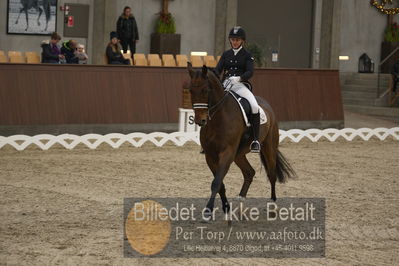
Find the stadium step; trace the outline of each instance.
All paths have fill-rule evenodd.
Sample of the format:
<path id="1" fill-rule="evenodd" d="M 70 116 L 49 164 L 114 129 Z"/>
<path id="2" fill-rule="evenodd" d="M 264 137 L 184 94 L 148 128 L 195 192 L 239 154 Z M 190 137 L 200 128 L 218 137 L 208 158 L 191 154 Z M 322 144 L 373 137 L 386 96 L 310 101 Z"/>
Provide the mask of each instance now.
<path id="1" fill-rule="evenodd" d="M 396 118 L 397 118 L 399 122 L 399 108 L 395 107 L 385 107 L 367 106 L 355 105 L 345 104 L 344 106 L 344 110 L 367 115 L 380 116 L 382 116 Z"/>
<path id="2" fill-rule="evenodd" d="M 377 93 L 378 87 L 378 74 L 368 74 L 352 73 L 348 75 L 347 74 L 342 85 L 342 97 L 344 105 L 357 106 L 365 106 L 374 107 L 376 104 Z M 391 76 L 388 74 L 381 74 L 379 83 L 380 85 L 380 93 L 386 91 L 390 83 Z M 388 101 L 385 105 L 388 106 Z"/>
<path id="3" fill-rule="evenodd" d="M 353 85 L 366 86 L 370 86 L 376 88 L 378 84 L 378 76 L 375 80 L 367 79 L 363 79 L 355 78 L 347 80 L 346 83 L 348 85 Z M 387 87 L 389 84 L 389 80 L 385 78 L 380 78 L 380 86 L 382 86 Z"/>
<path id="4" fill-rule="evenodd" d="M 359 93 L 363 92 L 374 93 L 374 97 L 376 97 L 376 87 L 374 86 L 367 86 L 361 85 L 355 84 L 357 85 L 348 84 L 343 86 L 342 89 L 343 92 L 352 92 Z"/>
<path id="5" fill-rule="evenodd" d="M 344 98 L 343 103 L 345 105 L 351 105 L 368 106 L 374 106 L 375 99 L 368 99 L 362 98 L 352 97 L 350 98 Z"/>
<path id="6" fill-rule="evenodd" d="M 356 98 L 363 99 L 373 99 L 373 101 L 376 97 L 376 93 L 373 91 L 343 91 L 342 94 L 343 98 L 346 99 Z"/>

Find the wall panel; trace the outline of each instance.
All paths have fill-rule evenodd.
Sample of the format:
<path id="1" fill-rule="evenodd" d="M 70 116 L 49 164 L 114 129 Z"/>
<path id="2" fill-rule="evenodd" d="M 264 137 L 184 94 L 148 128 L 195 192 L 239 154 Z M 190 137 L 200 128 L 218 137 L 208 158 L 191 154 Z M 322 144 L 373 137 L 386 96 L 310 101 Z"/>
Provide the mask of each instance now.
<path id="1" fill-rule="evenodd" d="M 0 64 L 0 125 L 46 125 L 69 124 L 114 124 L 145 123 L 178 123 L 178 110 L 182 102 L 182 86 L 183 82 L 190 79 L 185 68 L 108 66 L 78 65 L 74 66 L 66 65 L 38 65 L 16 64 Z M 343 113 L 338 70 L 258 69 L 252 81 L 255 93 L 268 101 L 274 109 L 278 119 L 282 121 L 310 121 L 343 120 Z"/>

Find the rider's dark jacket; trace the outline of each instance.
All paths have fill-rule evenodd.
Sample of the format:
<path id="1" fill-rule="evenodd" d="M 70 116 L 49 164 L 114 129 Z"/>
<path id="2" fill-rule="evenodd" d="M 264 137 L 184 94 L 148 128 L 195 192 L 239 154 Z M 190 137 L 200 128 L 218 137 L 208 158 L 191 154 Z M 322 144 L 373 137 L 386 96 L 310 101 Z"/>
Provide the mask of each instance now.
<path id="1" fill-rule="evenodd" d="M 219 61 L 215 69 L 215 71 L 218 75 L 223 74 L 223 80 L 233 76 L 239 76 L 243 82 L 247 82 L 252 77 L 254 70 L 254 60 L 251 54 L 243 48 L 235 55 L 233 49 L 228 50 L 224 52 Z"/>

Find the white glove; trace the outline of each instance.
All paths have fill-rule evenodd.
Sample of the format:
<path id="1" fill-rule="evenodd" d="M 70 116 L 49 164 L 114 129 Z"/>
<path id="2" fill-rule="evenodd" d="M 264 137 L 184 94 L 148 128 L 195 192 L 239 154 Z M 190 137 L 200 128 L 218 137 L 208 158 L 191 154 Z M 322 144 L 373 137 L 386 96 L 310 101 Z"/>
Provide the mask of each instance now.
<path id="1" fill-rule="evenodd" d="M 230 77 L 229 79 L 231 82 L 231 84 L 238 84 L 241 80 L 241 78 L 239 77 L 233 76 L 235 77 Z"/>

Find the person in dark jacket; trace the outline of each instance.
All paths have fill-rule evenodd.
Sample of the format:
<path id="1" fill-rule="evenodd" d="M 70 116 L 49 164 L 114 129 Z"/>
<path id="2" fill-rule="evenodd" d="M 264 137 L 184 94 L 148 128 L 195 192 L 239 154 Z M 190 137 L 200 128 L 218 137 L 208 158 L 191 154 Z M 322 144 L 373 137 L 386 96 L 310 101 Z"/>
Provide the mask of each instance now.
<path id="1" fill-rule="evenodd" d="M 110 35 L 110 42 L 107 46 L 106 50 L 106 54 L 108 62 L 108 64 L 113 64 L 122 65 L 120 64 L 130 65 L 130 60 L 123 57 L 119 44 L 118 36 L 116 32 L 111 32 Z"/>
<path id="2" fill-rule="evenodd" d="M 70 40 L 68 41 L 63 43 L 61 50 L 61 52 L 65 57 L 66 63 L 69 64 L 79 64 L 79 59 L 76 55 L 77 46 L 77 42 L 74 40 Z"/>
<path id="3" fill-rule="evenodd" d="M 398 83 L 399 81 L 399 57 L 394 65 L 393 64 L 392 70 L 391 72 L 394 83 L 393 88 L 392 87 L 393 92 L 396 92 Z"/>
<path id="4" fill-rule="evenodd" d="M 260 119 L 259 106 L 253 94 L 243 83 L 248 83 L 249 79 L 253 76 L 254 68 L 254 59 L 252 56 L 243 46 L 246 39 L 246 34 L 243 28 L 236 26 L 229 32 L 229 40 L 232 48 L 224 52 L 219 61 L 214 71 L 220 76 L 222 74 L 223 85 L 227 88 L 235 92 L 248 100 L 251 106 L 251 114 L 249 117 L 249 121 L 252 127 L 254 141 L 251 143 L 250 148 L 251 152 L 259 153 L 260 151 L 259 135 Z"/>
<path id="5" fill-rule="evenodd" d="M 133 55 L 136 51 L 136 43 L 138 42 L 139 38 L 137 23 L 134 16 L 132 15 L 130 6 L 129 8 L 127 5 L 124 9 L 123 13 L 119 18 L 117 22 L 117 33 L 121 43 L 124 53 L 126 53 L 128 49 L 128 47 L 130 47 L 131 55 Z"/>
<path id="6" fill-rule="evenodd" d="M 60 60 L 60 59 L 64 59 L 64 57 L 61 53 L 61 51 L 57 44 L 61 39 L 61 37 L 55 32 L 53 32 L 51 36 L 51 37 L 50 41 L 46 41 L 42 43 L 41 48 L 42 46 L 42 63 L 46 63 L 59 64 Z"/>

